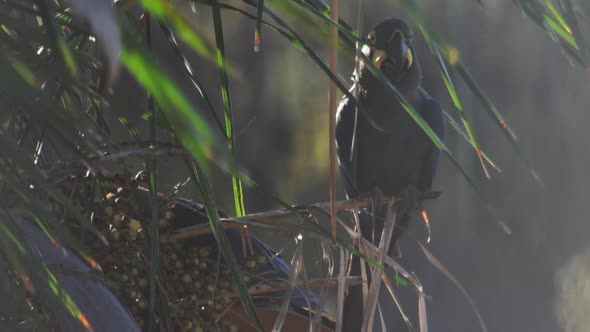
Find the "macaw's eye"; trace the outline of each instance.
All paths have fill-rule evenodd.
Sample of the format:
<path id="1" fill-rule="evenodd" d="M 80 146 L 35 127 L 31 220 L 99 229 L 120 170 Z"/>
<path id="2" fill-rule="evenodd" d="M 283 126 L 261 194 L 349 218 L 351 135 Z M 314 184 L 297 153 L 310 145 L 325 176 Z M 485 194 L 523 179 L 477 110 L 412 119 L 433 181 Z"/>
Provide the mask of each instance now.
<path id="1" fill-rule="evenodd" d="M 368 39 L 372 42 L 370 43 L 375 44 L 376 40 L 376 36 L 374 31 L 371 31 L 368 36 Z"/>

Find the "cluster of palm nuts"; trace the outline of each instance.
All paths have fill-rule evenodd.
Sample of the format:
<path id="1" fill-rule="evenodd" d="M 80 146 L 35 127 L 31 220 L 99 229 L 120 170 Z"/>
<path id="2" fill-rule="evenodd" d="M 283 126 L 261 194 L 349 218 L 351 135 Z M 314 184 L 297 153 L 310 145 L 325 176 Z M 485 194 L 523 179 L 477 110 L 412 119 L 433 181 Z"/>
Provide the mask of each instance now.
<path id="1" fill-rule="evenodd" d="M 95 239 L 88 241 L 92 255 L 103 271 L 105 283 L 134 317 L 140 327 L 146 326 L 149 315 L 150 236 L 148 230 L 152 219 L 145 177 L 142 172 L 133 177 L 115 176 L 94 178 L 90 176 L 72 178 L 69 184 L 76 183 L 75 189 L 70 185 L 66 187 L 83 197 L 95 196 L 101 199 L 86 200 L 96 202 L 91 208 L 93 212 L 93 223 L 108 242 L 108 247 Z M 239 294 L 228 269 L 219 257 L 217 247 L 200 246 L 198 241 L 171 241 L 170 237 L 175 228 L 176 217 L 174 212 L 175 204 L 174 197 L 159 195 L 159 202 L 159 282 L 156 286 L 157 297 L 163 300 L 158 303 L 155 311 L 157 323 L 174 326 L 174 330 L 183 331 L 236 331 L 237 327 L 230 320 L 226 310 L 239 301 Z M 258 268 L 269 263 L 263 255 L 245 260 L 242 272 L 247 283 Z M 143 205 L 140 196 L 146 200 Z M 79 201 L 84 206 L 84 200 Z"/>

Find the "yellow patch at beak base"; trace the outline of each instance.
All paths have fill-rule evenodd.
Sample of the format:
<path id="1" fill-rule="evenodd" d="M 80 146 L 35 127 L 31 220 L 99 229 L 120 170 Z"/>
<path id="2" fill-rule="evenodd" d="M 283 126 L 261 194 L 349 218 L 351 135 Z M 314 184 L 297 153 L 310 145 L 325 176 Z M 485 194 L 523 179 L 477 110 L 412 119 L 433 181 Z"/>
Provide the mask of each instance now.
<path id="1" fill-rule="evenodd" d="M 380 70 L 381 70 L 381 66 L 383 62 L 387 57 L 387 53 L 385 51 L 381 50 L 375 50 L 372 61 L 375 66 L 376 67 Z"/>
<path id="2" fill-rule="evenodd" d="M 408 69 L 412 66 L 413 62 L 413 57 L 412 53 L 410 49 L 409 48 L 406 54 L 406 58 L 408 65 L 407 64 L 407 69 Z"/>

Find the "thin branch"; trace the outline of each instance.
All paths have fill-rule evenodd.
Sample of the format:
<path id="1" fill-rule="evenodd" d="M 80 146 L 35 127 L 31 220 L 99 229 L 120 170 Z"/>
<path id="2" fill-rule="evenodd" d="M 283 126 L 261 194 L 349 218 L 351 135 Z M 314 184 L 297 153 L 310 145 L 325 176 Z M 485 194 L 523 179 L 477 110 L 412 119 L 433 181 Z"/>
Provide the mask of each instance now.
<path id="1" fill-rule="evenodd" d="M 372 268 L 372 278 L 370 286 L 369 294 L 366 305 L 364 308 L 363 319 L 363 330 L 368 331 L 372 331 L 373 329 L 374 315 L 377 307 L 378 299 L 381 287 L 382 273 Z M 377 254 L 377 263 L 382 265 L 385 257 L 389 249 L 389 245 L 392 237 L 397 215 L 397 209 L 392 209 L 392 203 L 387 204 L 387 215 L 385 225 L 380 239 L 379 250 Z"/>
<path id="2" fill-rule="evenodd" d="M 322 202 L 311 205 L 293 207 L 293 210 L 274 210 L 251 214 L 237 218 L 221 218 L 221 225 L 225 228 L 238 228 L 242 225 L 252 222 L 270 224 L 283 220 L 294 219 L 298 217 L 298 214 L 307 214 L 311 215 L 315 214 L 328 215 L 331 204 L 331 202 Z M 374 201 L 373 197 L 369 197 L 359 200 L 343 200 L 335 202 L 335 211 L 349 211 L 369 208 Z M 211 233 L 210 227 L 204 226 L 185 228 L 170 236 L 171 241 L 196 237 Z M 430 200 L 438 198 L 441 192 L 425 192 L 419 198 L 425 200 Z M 401 200 L 394 197 L 384 197 L 381 202 L 386 203 L 392 201 L 392 204 L 396 204 Z"/>
<path id="3" fill-rule="evenodd" d="M 116 161 L 132 157 L 145 159 L 146 158 L 152 158 L 163 155 L 170 156 L 188 156 L 188 151 L 184 147 L 180 146 L 165 145 L 163 146 L 158 145 L 151 148 L 149 147 L 143 147 L 139 146 L 119 151 L 106 154 L 102 156 L 94 157 L 88 159 L 87 162 L 95 166 L 100 163 Z"/>
<path id="4" fill-rule="evenodd" d="M 276 292 L 283 291 L 295 288 L 301 288 L 305 287 L 307 289 L 327 287 L 332 287 L 337 286 L 338 282 L 338 278 L 320 278 L 316 279 L 308 280 L 305 283 L 301 282 L 291 285 L 287 282 L 281 282 L 281 285 L 274 287 L 260 287 L 258 288 L 252 287 L 247 291 L 251 296 L 272 293 Z M 345 282 L 346 286 L 356 286 L 360 285 L 362 281 L 360 277 L 346 277 Z M 226 295 L 231 298 L 236 298 L 241 295 L 237 292 L 231 292 Z M 207 304 L 208 299 L 204 299 L 201 304 Z"/>
<path id="5" fill-rule="evenodd" d="M 334 81 L 330 81 L 329 92 L 329 140 L 330 166 L 329 170 L 330 180 L 330 209 L 332 233 L 332 240 L 336 243 L 336 231 L 337 227 L 336 214 L 336 148 L 335 144 L 336 136 L 336 115 L 338 104 L 336 99 L 337 97 L 337 87 Z M 330 55 L 329 59 L 330 65 L 330 70 L 335 74 L 337 74 L 337 68 L 338 64 L 337 60 L 338 42 L 338 30 L 336 25 L 330 25 Z M 339 17 L 339 0 L 331 0 L 330 13 L 331 19 L 338 23 Z"/>

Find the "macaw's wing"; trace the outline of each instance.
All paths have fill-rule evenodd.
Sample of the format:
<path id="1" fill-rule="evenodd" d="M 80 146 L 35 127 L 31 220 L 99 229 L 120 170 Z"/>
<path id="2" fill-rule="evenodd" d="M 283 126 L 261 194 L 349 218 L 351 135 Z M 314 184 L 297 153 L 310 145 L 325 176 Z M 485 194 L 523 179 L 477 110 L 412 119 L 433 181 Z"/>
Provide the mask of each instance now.
<path id="1" fill-rule="evenodd" d="M 425 191 L 430 189 L 440 161 L 441 152 L 427 136 L 425 135 L 429 143 L 429 147 L 423 161 L 418 183 L 416 188 Z M 424 98 L 420 112 L 422 116 L 439 138 L 444 139 L 444 120 L 442 107 L 433 99 L 424 92 L 420 91 Z"/>

